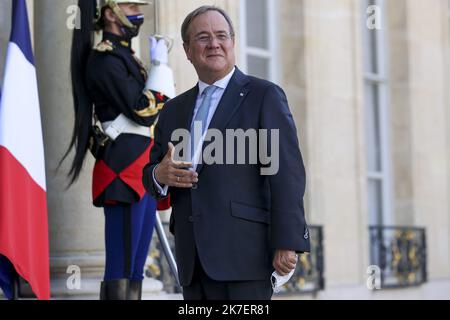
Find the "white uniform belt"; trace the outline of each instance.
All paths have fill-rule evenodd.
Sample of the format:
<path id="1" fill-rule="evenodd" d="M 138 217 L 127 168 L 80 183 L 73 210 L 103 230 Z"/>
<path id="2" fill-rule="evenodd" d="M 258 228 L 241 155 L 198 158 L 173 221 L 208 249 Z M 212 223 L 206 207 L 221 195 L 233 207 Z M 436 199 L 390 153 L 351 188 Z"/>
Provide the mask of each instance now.
<path id="1" fill-rule="evenodd" d="M 150 127 L 141 126 L 136 123 L 125 116 L 126 115 L 120 114 L 114 121 L 110 121 L 102 123 L 102 127 L 106 135 L 114 141 L 116 140 L 119 135 L 123 133 L 126 134 L 134 134 L 143 136 L 151 138 L 151 134 Z"/>

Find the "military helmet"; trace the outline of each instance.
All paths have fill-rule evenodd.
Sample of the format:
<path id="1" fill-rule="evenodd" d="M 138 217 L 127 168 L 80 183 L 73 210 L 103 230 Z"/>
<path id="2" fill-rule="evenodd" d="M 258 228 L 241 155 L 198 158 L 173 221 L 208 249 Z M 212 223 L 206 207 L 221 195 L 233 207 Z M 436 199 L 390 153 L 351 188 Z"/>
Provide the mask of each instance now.
<path id="1" fill-rule="evenodd" d="M 111 8 L 120 20 L 125 26 L 130 28 L 134 28 L 133 24 L 127 18 L 124 13 L 119 6 L 119 4 L 127 4 L 148 5 L 149 3 L 150 2 L 143 0 L 98 0 L 98 12 L 97 16 L 99 20 L 100 19 L 103 8 L 107 7 Z"/>
<path id="2" fill-rule="evenodd" d="M 148 1 L 142 0 L 99 0 L 99 7 L 102 8 L 106 6 L 110 5 L 110 3 L 123 4 L 133 4 L 144 5 L 148 5 L 149 3 Z"/>

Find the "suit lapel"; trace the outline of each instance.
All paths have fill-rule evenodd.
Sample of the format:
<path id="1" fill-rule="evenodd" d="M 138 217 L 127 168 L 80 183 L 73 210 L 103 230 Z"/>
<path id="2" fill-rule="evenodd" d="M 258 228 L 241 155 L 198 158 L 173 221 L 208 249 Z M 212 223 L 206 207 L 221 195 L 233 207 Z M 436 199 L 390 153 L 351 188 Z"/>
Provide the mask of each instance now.
<path id="1" fill-rule="evenodd" d="M 209 129 L 217 129 L 223 132 L 225 131 L 227 125 L 242 104 L 249 91 L 245 86 L 247 85 L 249 81 L 247 76 L 242 73 L 237 67 L 236 70 L 227 87 L 218 106 L 209 126 Z M 204 166 L 203 162 L 197 166 L 197 171 L 200 175 L 200 173 Z M 206 141 L 203 145 L 203 150 L 210 143 Z"/>
<path id="2" fill-rule="evenodd" d="M 198 95 L 198 84 L 197 86 L 188 91 L 184 96 L 179 102 L 177 102 L 175 115 L 173 120 L 175 124 L 175 129 L 182 129 L 186 130 L 190 133 L 190 128 L 197 97 Z M 176 142 L 170 141 L 175 145 L 176 145 Z M 184 157 L 184 154 L 180 154 L 181 157 Z M 171 140 L 171 137 L 168 138 Z"/>
<path id="3" fill-rule="evenodd" d="M 214 128 L 223 131 L 228 123 L 234 115 L 241 105 L 243 101 L 248 93 L 248 89 L 245 88 L 245 86 L 249 81 L 247 77 L 240 70 L 236 68 L 235 73 L 231 79 L 225 91 L 213 117 L 210 124 L 209 128 Z"/>
<path id="4" fill-rule="evenodd" d="M 179 112 L 176 113 L 178 114 L 177 121 L 177 128 L 190 130 L 192 120 L 199 89 L 198 90 L 198 85 L 188 91 L 185 100 L 181 104 Z"/>

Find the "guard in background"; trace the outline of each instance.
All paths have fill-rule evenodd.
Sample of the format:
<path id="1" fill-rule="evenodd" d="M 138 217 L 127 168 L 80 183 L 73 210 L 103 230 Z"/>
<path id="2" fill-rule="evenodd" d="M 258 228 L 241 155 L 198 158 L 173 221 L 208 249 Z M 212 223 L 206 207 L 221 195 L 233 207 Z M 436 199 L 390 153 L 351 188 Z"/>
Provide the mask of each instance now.
<path id="1" fill-rule="evenodd" d="M 143 270 L 147 256 L 154 226 L 157 202 L 147 194 L 142 184 L 142 169 L 149 161 L 149 154 L 153 144 L 152 133 L 157 121 L 158 113 L 169 98 L 160 92 L 144 88 L 147 78 L 147 70 L 134 54 L 131 45 L 132 38 L 137 36 L 144 19 L 139 6 L 149 4 L 141 0 L 101 0 L 98 6 L 96 0 L 78 0 L 81 14 L 81 29 L 74 29 L 71 62 L 71 68 L 75 116 L 75 125 L 72 140 L 66 157 L 71 149 L 75 148 L 75 157 L 70 170 L 71 185 L 75 182 L 79 176 L 87 151 L 91 150 L 97 161 L 93 173 L 93 202 L 95 206 L 104 208 L 106 257 L 105 275 L 101 287 L 100 299 L 111 300 L 140 300 L 142 292 Z M 94 31 L 103 31 L 103 40 L 92 49 Z M 167 209 L 167 203 L 160 203 L 159 210 Z"/>

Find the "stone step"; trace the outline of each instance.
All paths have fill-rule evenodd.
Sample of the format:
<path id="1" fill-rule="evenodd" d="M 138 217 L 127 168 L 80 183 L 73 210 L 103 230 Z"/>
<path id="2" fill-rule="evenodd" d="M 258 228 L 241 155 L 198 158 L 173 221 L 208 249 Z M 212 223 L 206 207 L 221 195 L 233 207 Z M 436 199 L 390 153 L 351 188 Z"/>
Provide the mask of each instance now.
<path id="1" fill-rule="evenodd" d="M 99 296 L 101 279 L 83 279 L 80 289 L 69 290 L 65 279 L 52 279 L 51 286 L 52 300 L 99 300 Z M 162 282 L 151 278 L 146 278 L 143 283 L 143 300 L 182 300 L 182 294 L 172 294 L 164 292 Z M 5 298 L 0 289 L 0 300 L 4 300 Z"/>

